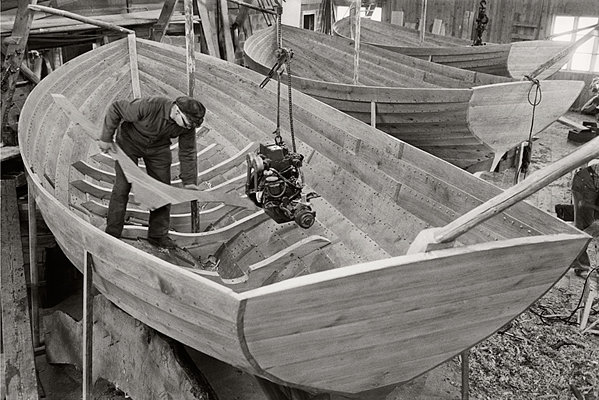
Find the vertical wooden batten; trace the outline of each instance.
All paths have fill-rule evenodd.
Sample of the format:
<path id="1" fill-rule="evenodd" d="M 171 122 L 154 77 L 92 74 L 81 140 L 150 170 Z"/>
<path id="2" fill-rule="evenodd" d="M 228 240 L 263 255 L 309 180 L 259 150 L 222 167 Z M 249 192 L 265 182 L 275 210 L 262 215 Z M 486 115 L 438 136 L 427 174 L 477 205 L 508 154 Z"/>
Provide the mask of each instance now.
<path id="1" fill-rule="evenodd" d="M 139 79 L 138 60 L 136 44 L 136 37 L 135 33 L 133 33 L 128 35 L 129 56 L 130 62 L 131 79 L 132 85 L 133 94 L 134 98 L 141 98 L 141 89 Z"/>
<path id="2" fill-rule="evenodd" d="M 35 198 L 33 194 L 33 185 L 28 177 L 28 217 L 29 239 L 29 251 L 31 294 L 31 319 L 33 348 L 36 348 L 40 346 L 39 324 L 39 298 L 38 294 L 39 284 L 37 254 L 37 231 L 36 208 Z"/>
<path id="3" fill-rule="evenodd" d="M 93 260 L 92 255 L 88 252 L 84 250 L 83 285 L 83 343 L 82 347 L 83 361 L 83 379 L 82 392 L 83 400 L 93 399 L 92 391 L 93 387 L 93 375 L 92 371 L 93 359 L 93 274 Z"/>

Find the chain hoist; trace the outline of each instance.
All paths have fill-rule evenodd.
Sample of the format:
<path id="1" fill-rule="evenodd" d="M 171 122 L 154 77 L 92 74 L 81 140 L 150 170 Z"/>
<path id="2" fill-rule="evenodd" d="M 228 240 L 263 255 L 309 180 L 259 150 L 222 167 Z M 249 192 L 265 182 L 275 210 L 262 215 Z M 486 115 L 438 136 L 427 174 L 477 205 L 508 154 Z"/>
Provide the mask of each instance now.
<path id="1" fill-rule="evenodd" d="M 275 0 L 277 7 L 277 24 L 276 29 L 277 39 L 276 62 L 260 85 L 262 89 L 276 74 L 277 80 L 277 111 L 274 143 L 261 144 L 256 153 L 250 153 L 246 155 L 247 167 L 246 193 L 250 199 L 277 223 L 284 223 L 294 221 L 299 226 L 306 229 L 314 225 L 316 213 L 311 208 L 310 200 L 320 196 L 313 192 L 307 194 L 303 193 L 304 179 L 302 170 L 304 155 L 297 153 L 293 121 L 291 62 L 293 51 L 283 47 L 281 22 L 282 8 L 279 2 Z M 284 70 L 286 71 L 288 92 L 288 110 L 292 148 L 290 152 L 282 139 L 280 125 L 281 101 L 281 76 Z"/>

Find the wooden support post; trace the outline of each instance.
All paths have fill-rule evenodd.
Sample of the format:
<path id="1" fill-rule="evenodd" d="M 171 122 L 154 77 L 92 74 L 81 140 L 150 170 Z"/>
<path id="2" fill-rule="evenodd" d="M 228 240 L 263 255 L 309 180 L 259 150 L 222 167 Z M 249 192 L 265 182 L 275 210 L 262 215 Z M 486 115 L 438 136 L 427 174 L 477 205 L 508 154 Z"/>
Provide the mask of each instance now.
<path id="1" fill-rule="evenodd" d="M 227 0 L 219 0 L 219 5 L 222 24 L 222 29 L 224 40 L 226 54 L 225 55 L 225 59 L 230 62 L 235 62 L 235 54 L 233 46 L 231 31 L 230 27 L 228 7 Z"/>
<path id="2" fill-rule="evenodd" d="M 359 51 L 360 45 L 361 15 L 360 17 L 361 11 L 361 0 L 355 0 L 355 26 L 354 49 L 354 78 L 353 82 L 356 86 L 359 82 Z"/>
<path id="3" fill-rule="evenodd" d="M 36 204 L 33 189 L 33 185 L 30 178 L 28 176 L 28 217 L 29 239 L 29 256 L 30 272 L 31 294 L 31 317 L 32 337 L 33 347 L 36 348 L 40 346 L 39 321 L 39 311 L 38 290 L 39 284 L 37 254 L 37 235 Z"/>
<path id="4" fill-rule="evenodd" d="M 169 25 L 171 19 L 175 9 L 175 5 L 177 0 L 165 0 L 161 13 L 157 21 L 151 28 L 150 35 L 150 39 L 156 41 L 161 42 L 165 35 Z"/>
<path id="5" fill-rule="evenodd" d="M 185 22 L 186 39 L 187 61 L 188 85 L 188 94 L 190 97 L 194 97 L 195 85 L 195 37 L 193 25 L 193 4 L 192 0 L 184 0 Z M 190 202 L 191 212 L 191 229 L 193 233 L 198 233 L 200 229 L 200 221 L 199 204 L 197 200 L 195 200 Z"/>
<path id="6" fill-rule="evenodd" d="M 220 58 L 220 53 L 219 51 L 217 38 L 214 32 L 209 13 L 206 3 L 207 3 L 207 0 L 196 0 L 197 6 L 199 11 L 203 34 L 205 38 L 208 50 L 208 54 L 216 57 Z"/>
<path id="7" fill-rule="evenodd" d="M 184 0 L 185 22 L 186 43 L 187 57 L 188 92 L 188 96 L 192 97 L 194 96 L 195 82 L 195 43 L 194 39 L 193 16 L 193 5 L 192 0 Z"/>
<path id="8" fill-rule="evenodd" d="M 93 259 L 91 254 L 86 251 L 84 252 L 83 289 L 83 344 L 82 348 L 83 360 L 83 389 L 82 387 L 83 400 L 92 400 L 93 379 L 92 376 L 93 350 L 93 263 Z"/>
<path id="9" fill-rule="evenodd" d="M 376 128 L 376 103 L 375 101 L 371 101 L 371 126 L 374 128 Z"/>
<path id="10" fill-rule="evenodd" d="M 426 28 L 426 20 L 427 4 L 427 0 L 422 0 L 421 12 L 420 25 L 419 23 L 420 39 L 420 44 L 424 43 Z"/>
<path id="11" fill-rule="evenodd" d="M 462 400 L 469 400 L 469 350 L 466 350 L 461 353 L 461 378 L 462 382 L 461 395 Z"/>
<path id="12" fill-rule="evenodd" d="M 35 5 L 38 0 L 19 0 L 19 3 L 16 15 L 11 38 L 8 43 L 5 60 L 2 66 L 1 83 L 1 104 L 0 109 L 1 129 L 5 127 L 8 120 L 8 114 L 12 106 L 12 102 L 20 70 L 24 57 L 29 34 L 33 18 L 33 13 L 28 8 L 31 4 Z"/>
<path id="13" fill-rule="evenodd" d="M 583 289 L 582 299 L 583 307 L 579 314 L 579 324 L 581 330 L 586 331 L 588 322 L 591 310 L 594 300 L 598 295 L 598 291 L 597 284 L 595 280 L 595 277 L 591 275 L 586 280 Z"/>
<path id="14" fill-rule="evenodd" d="M 0 180 L 1 210 L 0 214 L 2 228 L 0 233 L 1 241 L 0 295 L 2 307 L 2 337 L 3 349 L 2 370 L 3 392 L 8 400 L 17 399 L 38 399 L 38 387 L 35 364 L 28 303 L 18 210 L 15 179 Z"/>

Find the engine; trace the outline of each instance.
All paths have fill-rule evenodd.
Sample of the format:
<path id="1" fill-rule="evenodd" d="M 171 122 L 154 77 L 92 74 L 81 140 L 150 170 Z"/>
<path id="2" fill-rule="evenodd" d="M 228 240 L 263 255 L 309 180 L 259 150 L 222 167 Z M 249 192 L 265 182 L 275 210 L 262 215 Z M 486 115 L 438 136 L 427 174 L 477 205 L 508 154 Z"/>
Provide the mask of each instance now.
<path id="1" fill-rule="evenodd" d="M 284 223 L 294 221 L 302 228 L 307 229 L 313 225 L 316 213 L 312 210 L 309 200 L 320 196 L 315 193 L 303 194 L 303 175 L 301 171 L 304 157 L 300 154 L 292 152 L 282 143 L 261 144 L 256 153 L 248 153 L 246 157 L 247 169 L 246 194 L 258 207 L 263 208 L 268 216 L 278 223 Z"/>

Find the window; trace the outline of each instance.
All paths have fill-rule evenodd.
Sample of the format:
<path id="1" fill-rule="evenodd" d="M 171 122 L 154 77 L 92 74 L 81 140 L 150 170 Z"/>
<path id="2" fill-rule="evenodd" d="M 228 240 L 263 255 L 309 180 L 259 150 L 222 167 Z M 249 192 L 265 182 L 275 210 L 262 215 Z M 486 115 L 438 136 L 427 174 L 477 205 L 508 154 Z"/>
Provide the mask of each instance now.
<path id="1" fill-rule="evenodd" d="M 313 12 L 309 13 L 303 13 L 303 28 L 306 29 L 311 30 L 315 30 L 315 14 L 316 13 Z"/>
<path id="2" fill-rule="evenodd" d="M 374 6 L 363 6 L 360 13 L 362 18 L 369 18 L 376 21 L 381 21 L 382 15 L 382 8 Z M 350 7 L 344 6 L 337 6 L 336 11 L 336 15 L 338 15 L 340 19 L 346 17 L 350 15 Z"/>
<path id="3" fill-rule="evenodd" d="M 591 31 L 591 29 L 587 29 L 576 31 L 578 29 L 588 27 L 592 27 L 599 23 L 599 18 L 595 17 L 556 16 L 554 20 L 552 36 L 554 41 L 562 41 L 573 42 L 581 38 Z M 599 37 L 596 35 L 580 45 L 568 63 L 562 68 L 566 70 L 590 72 L 599 72 Z M 558 34 L 565 33 L 562 35 Z"/>

